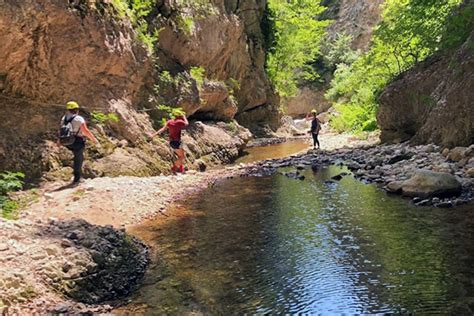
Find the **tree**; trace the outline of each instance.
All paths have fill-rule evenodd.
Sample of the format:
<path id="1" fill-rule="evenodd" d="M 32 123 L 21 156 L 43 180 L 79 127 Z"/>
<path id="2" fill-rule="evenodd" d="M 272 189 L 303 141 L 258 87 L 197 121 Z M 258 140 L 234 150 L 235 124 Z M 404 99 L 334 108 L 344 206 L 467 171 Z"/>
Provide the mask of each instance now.
<path id="1" fill-rule="evenodd" d="M 310 0 L 270 0 L 268 7 L 272 12 L 271 16 L 274 22 L 276 43 L 273 50 L 269 54 L 267 60 L 267 71 L 270 78 L 281 96 L 286 97 L 293 96 L 296 92 L 299 79 L 315 75 L 306 64 L 315 59 L 319 52 L 321 40 L 325 33 L 325 28 L 329 25 L 329 21 L 321 21 L 317 18 L 325 9 L 318 1 Z"/>
<path id="2" fill-rule="evenodd" d="M 382 19 L 375 31 L 370 50 L 349 66 L 339 66 L 331 83 L 331 87 L 326 94 L 327 98 L 333 102 L 342 115 L 334 118 L 333 123 L 339 130 L 358 131 L 374 127 L 376 109 L 378 108 L 377 99 L 378 95 L 389 82 L 398 75 L 434 53 L 443 47 L 443 43 L 448 40 L 446 36 L 447 22 L 450 18 L 454 9 L 458 7 L 462 0 L 387 0 L 384 5 Z M 359 113 L 358 119 L 353 119 L 354 115 L 350 115 L 347 111 Z"/>

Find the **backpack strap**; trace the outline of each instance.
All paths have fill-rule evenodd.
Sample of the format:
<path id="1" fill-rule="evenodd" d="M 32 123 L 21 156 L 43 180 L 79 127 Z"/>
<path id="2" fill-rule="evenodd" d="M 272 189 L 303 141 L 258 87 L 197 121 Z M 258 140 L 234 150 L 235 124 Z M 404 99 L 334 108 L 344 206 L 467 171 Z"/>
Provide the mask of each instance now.
<path id="1" fill-rule="evenodd" d="M 77 115 L 73 115 L 70 119 L 66 119 L 66 117 L 64 117 L 64 124 L 68 124 L 72 122 L 74 120 Z"/>
<path id="2" fill-rule="evenodd" d="M 64 125 L 66 125 L 72 122 L 77 116 L 78 115 L 73 115 L 72 117 L 66 120 L 66 116 L 64 119 Z M 77 137 L 77 135 L 78 135 L 80 131 L 80 126 L 76 133 L 74 133 L 74 136 Z"/>

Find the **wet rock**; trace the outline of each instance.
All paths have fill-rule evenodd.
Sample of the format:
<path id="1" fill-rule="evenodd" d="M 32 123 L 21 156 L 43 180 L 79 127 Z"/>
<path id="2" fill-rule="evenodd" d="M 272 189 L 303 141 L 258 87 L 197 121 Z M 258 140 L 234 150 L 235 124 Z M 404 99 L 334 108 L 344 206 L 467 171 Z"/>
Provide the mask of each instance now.
<path id="1" fill-rule="evenodd" d="M 443 173 L 426 170 L 417 170 L 413 177 L 407 180 L 402 183 L 402 194 L 406 196 L 417 196 L 427 198 L 425 197 L 438 196 L 452 196 L 460 194 L 462 189 L 461 183 L 452 175 L 447 173 Z"/>
<path id="2" fill-rule="evenodd" d="M 51 309 L 51 312 L 54 313 L 58 313 L 63 314 L 61 313 L 66 313 L 71 309 L 71 305 L 67 303 L 59 303 Z"/>
<path id="3" fill-rule="evenodd" d="M 468 150 L 468 148 L 464 147 L 456 147 L 452 149 L 451 149 L 448 155 L 447 154 L 447 159 L 452 161 L 457 162 L 461 161 L 462 159 L 466 157 L 466 154 Z"/>
<path id="4" fill-rule="evenodd" d="M 64 259 L 60 261 L 53 259 L 43 264 L 42 273 L 47 283 L 65 295 L 78 301 L 91 304 L 99 303 L 129 294 L 132 289 L 144 274 L 148 261 L 148 250 L 141 242 L 120 230 L 116 230 L 111 226 L 102 227 L 89 224 L 81 219 L 76 221 L 59 222 L 57 226 L 63 229 L 50 232 L 63 241 L 73 242 L 66 238 L 72 238 L 75 244 L 72 248 L 68 243 L 66 248 L 60 248 L 56 246 L 46 247 L 45 256 L 50 252 L 55 258 L 61 254 Z"/>
<path id="5" fill-rule="evenodd" d="M 337 175 L 332 177 L 331 179 L 338 181 L 339 181 L 344 177 L 348 175 L 348 173 L 344 172 L 341 173 Z"/>
<path id="6" fill-rule="evenodd" d="M 347 167 L 351 170 L 357 170 L 361 168 L 361 165 L 359 163 L 355 162 L 351 162 L 347 164 Z"/>
<path id="7" fill-rule="evenodd" d="M 474 167 L 469 169 L 466 171 L 466 173 L 469 177 L 474 178 Z"/>
<path id="8" fill-rule="evenodd" d="M 388 183 L 385 188 L 388 192 L 395 193 L 401 193 L 402 189 L 402 181 L 393 181 L 389 183 Z"/>
<path id="9" fill-rule="evenodd" d="M 300 175 L 298 171 L 294 172 L 287 172 L 281 173 L 285 176 L 289 178 L 298 179 Z"/>
<path id="10" fill-rule="evenodd" d="M 443 201 L 438 203 L 437 203 L 433 206 L 440 208 L 450 208 L 454 206 L 452 201 Z"/>
<path id="11" fill-rule="evenodd" d="M 441 156 L 447 157 L 448 157 L 448 156 L 450 152 L 449 148 L 444 148 L 441 154 L 443 155 Z"/>
<path id="12" fill-rule="evenodd" d="M 406 153 L 401 153 L 392 157 L 388 160 L 388 164 L 393 164 L 401 161 L 410 159 L 412 158 L 414 154 L 412 152 L 408 152 Z"/>
<path id="13" fill-rule="evenodd" d="M 62 239 L 61 240 L 60 245 L 65 248 L 71 247 L 75 244 L 73 242 L 68 239 L 64 238 Z"/>
<path id="14" fill-rule="evenodd" d="M 420 201 L 414 204 L 417 206 L 427 206 L 431 204 L 431 200 L 429 199 L 425 199 Z"/>

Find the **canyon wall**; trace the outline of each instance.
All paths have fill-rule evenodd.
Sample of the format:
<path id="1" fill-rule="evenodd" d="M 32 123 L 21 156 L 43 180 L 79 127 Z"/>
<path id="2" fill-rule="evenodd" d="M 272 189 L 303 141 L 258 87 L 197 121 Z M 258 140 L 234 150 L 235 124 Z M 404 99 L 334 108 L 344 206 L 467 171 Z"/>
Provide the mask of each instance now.
<path id="1" fill-rule="evenodd" d="M 459 49 L 438 54 L 427 59 L 401 75 L 388 85 L 379 99 L 380 108 L 377 116 L 377 120 L 382 132 L 381 140 L 385 142 L 398 142 L 411 140 L 415 143 L 433 143 L 449 147 L 460 146 L 467 146 L 474 143 L 474 50 L 474 32 Z"/>
<path id="2" fill-rule="evenodd" d="M 100 0 L 27 0 L 23 1 L 3 0 L 0 4 L 0 120 L 0 170 L 18 170 L 26 172 L 28 179 L 38 179 L 46 173 L 46 179 L 69 174 L 70 154 L 63 148 L 57 148 L 54 143 L 60 119 L 67 101 L 76 100 L 83 108 L 83 113 L 103 145 L 101 149 L 89 148 L 86 171 L 89 176 L 130 174 L 149 175 L 166 171 L 173 154 L 163 139 L 148 141 L 144 134 L 159 126 L 162 115 L 156 109 L 158 104 L 184 108 L 193 120 L 190 129 L 186 133 L 190 146 L 185 146 L 190 166 L 200 158 L 212 163 L 226 162 L 235 158 L 252 134 L 235 122 L 235 118 L 248 127 L 267 126 L 275 128 L 279 121 L 278 100 L 264 71 L 265 54 L 260 24 L 266 4 L 263 0 L 240 1 L 214 0 L 204 7 L 192 4 L 185 6 L 174 0 L 156 1 L 147 21 L 151 32 L 156 32 L 158 40 L 153 43 L 154 54 L 139 39 L 139 33 L 131 18 L 113 2 Z M 119 121 L 91 122 L 91 112 L 117 114 Z M 204 70 L 203 78 L 192 77 L 192 67 Z M 211 137 L 217 137 L 222 143 L 213 142 Z"/>

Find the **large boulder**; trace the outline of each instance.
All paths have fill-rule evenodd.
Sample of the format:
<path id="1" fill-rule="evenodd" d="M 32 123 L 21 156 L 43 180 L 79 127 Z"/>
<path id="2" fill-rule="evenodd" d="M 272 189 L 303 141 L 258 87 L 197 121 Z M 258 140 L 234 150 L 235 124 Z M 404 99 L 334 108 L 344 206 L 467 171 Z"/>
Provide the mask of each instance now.
<path id="1" fill-rule="evenodd" d="M 452 175 L 448 173 L 435 172 L 427 170 L 417 170 L 411 178 L 402 182 L 401 185 L 402 194 L 406 196 L 415 197 L 423 197 L 421 198 L 437 196 L 439 197 L 454 196 L 460 194 L 462 189 L 461 183 Z"/>
<path id="2" fill-rule="evenodd" d="M 232 119 L 235 113 L 242 114 L 252 111 L 250 115 L 237 116 L 236 119 L 243 125 L 250 126 L 261 122 L 260 117 L 253 115 L 255 108 L 265 112 L 264 123 L 269 122 L 273 128 L 272 121 L 278 121 L 278 99 L 265 70 L 265 61 L 264 36 L 261 25 L 267 1 L 255 0 L 242 1 L 216 0 L 207 8 L 207 12 L 198 6 L 182 7 L 178 5 L 172 5 L 169 9 L 172 13 L 169 19 L 166 14 L 158 15 L 153 23 L 160 28 L 157 54 L 161 65 L 172 72 L 177 72 L 197 66 L 202 67 L 205 71 L 205 77 L 212 80 L 214 84 L 205 88 L 203 99 L 207 101 L 207 95 L 212 99 L 204 108 L 195 110 L 198 119 L 222 117 L 226 120 Z M 228 92 L 216 85 L 217 81 L 237 83 L 231 90 L 236 102 L 227 97 Z M 191 20 L 193 25 L 186 28 L 181 19 Z M 218 108 L 226 108 L 222 111 Z"/>

